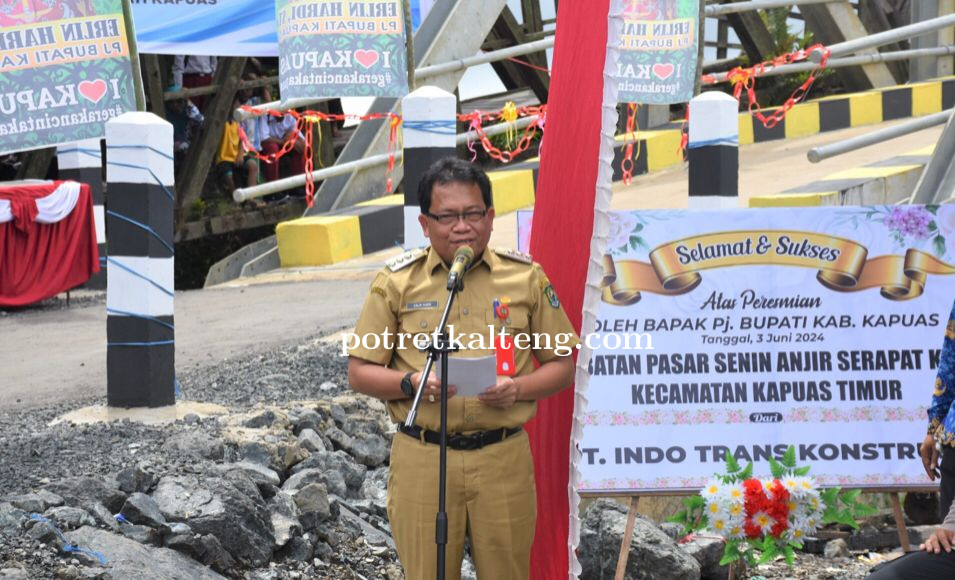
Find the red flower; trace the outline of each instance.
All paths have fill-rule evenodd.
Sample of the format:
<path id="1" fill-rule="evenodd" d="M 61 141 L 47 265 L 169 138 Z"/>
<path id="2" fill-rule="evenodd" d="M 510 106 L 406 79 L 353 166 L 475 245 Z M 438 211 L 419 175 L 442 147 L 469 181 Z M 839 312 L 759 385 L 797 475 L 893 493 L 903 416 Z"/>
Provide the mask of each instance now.
<path id="1" fill-rule="evenodd" d="M 772 518 L 775 523 L 770 531 L 771 536 L 778 538 L 788 527 L 789 503 L 790 494 L 778 480 L 774 480 L 768 485 L 772 498 L 766 492 L 766 488 L 760 480 L 750 479 L 743 482 L 745 519 L 743 526 L 748 538 L 757 538 L 763 535 L 762 529 L 752 519 L 755 514 L 762 511 Z"/>

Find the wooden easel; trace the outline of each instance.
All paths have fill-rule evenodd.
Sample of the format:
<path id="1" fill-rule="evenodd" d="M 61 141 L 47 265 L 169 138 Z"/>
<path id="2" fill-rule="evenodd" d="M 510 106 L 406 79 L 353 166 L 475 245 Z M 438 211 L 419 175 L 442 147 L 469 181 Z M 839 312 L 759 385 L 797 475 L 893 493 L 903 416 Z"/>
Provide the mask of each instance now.
<path id="1" fill-rule="evenodd" d="M 629 547 L 632 539 L 633 531 L 639 500 L 639 496 L 632 496 L 628 510 L 627 521 L 622 541 L 615 574 L 615 580 L 624 580 L 624 576 L 629 556 Z"/>
<path id="2" fill-rule="evenodd" d="M 906 528 L 901 504 L 898 491 L 894 491 L 889 493 L 893 508 L 893 515 L 896 525 L 900 543 L 903 553 L 909 552 L 911 548 L 908 533 Z"/>

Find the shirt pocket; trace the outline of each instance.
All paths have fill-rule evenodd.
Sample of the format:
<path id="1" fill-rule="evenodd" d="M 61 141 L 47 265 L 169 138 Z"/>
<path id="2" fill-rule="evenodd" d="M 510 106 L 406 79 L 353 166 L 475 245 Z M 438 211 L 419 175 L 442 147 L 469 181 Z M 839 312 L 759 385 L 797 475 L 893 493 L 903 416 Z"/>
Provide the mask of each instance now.
<path id="1" fill-rule="evenodd" d="M 430 335 L 434 330 L 440 320 L 441 312 L 436 309 L 432 310 L 419 310 L 399 312 L 398 319 L 398 328 L 399 332 L 410 336 L 413 340 L 415 336 L 423 334 Z"/>

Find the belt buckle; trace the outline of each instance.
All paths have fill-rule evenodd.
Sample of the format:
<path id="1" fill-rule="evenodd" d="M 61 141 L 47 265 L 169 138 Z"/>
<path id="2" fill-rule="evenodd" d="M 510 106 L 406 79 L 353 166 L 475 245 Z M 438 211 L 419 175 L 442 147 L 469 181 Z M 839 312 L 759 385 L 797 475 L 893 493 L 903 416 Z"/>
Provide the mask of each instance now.
<path id="1" fill-rule="evenodd" d="M 453 437 L 455 444 L 455 448 L 459 450 L 477 450 L 483 448 L 484 443 L 480 433 L 474 433 L 476 434 L 466 435 L 458 434 Z M 451 442 L 451 438 L 449 438 L 449 443 Z"/>

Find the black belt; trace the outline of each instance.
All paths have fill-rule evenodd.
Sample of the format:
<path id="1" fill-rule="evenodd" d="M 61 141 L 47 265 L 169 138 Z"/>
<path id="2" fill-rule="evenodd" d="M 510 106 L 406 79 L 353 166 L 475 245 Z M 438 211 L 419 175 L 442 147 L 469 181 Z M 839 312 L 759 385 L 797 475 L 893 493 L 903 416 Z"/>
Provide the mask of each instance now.
<path id="1" fill-rule="evenodd" d="M 447 433 L 447 447 L 456 450 L 476 450 L 501 441 L 522 431 L 522 426 L 512 428 L 503 428 L 487 431 L 481 431 L 469 434 Z M 402 433 L 421 441 L 433 444 L 440 444 L 440 433 L 436 431 L 424 430 L 417 426 L 409 427 L 401 424 L 397 429 Z"/>

